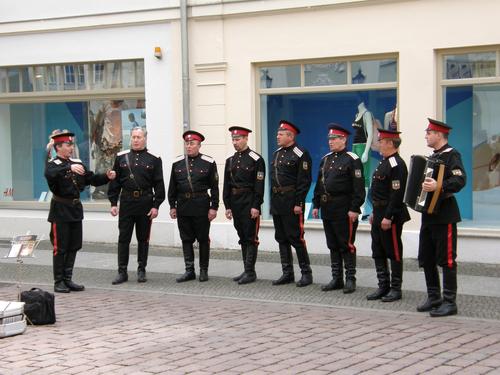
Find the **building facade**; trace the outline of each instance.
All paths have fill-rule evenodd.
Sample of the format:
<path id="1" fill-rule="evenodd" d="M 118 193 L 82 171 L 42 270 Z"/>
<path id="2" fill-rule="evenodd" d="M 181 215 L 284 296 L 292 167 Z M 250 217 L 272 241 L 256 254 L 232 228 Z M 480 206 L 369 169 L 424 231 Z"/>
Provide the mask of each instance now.
<path id="1" fill-rule="evenodd" d="M 149 134 L 148 149 L 162 157 L 167 182 L 172 159 L 183 152 L 181 136 L 186 125 L 206 135 L 201 151 L 215 158 L 221 172 L 226 158 L 233 151 L 227 127 L 237 124 L 253 129 L 250 144 L 269 162 L 276 146 L 275 131 L 281 117 L 295 122 L 303 131 L 297 140 L 311 151 L 315 178 L 320 158 L 328 149 L 326 137 L 327 123 L 336 122 L 350 128 L 359 114 L 370 113 L 371 124 L 364 124 L 367 135 L 377 126 L 396 127 L 403 132 L 402 156 L 408 163 L 412 154 L 429 155 L 423 136 L 428 117 L 443 119 L 454 127 L 449 143 L 461 151 L 468 176 L 468 186 L 457 196 L 464 221 L 459 226 L 459 259 L 499 263 L 500 257 L 496 244 L 500 235 L 500 122 L 500 30 L 494 26 L 500 5 L 496 0 L 465 1 L 327 0 L 193 0 L 187 2 L 187 34 L 188 60 L 182 61 L 181 2 L 172 0 L 125 1 L 110 4 L 94 1 L 60 7 L 57 1 L 38 2 L 25 0 L 15 10 L 0 4 L 0 149 L 1 157 L 0 237 L 5 238 L 27 232 L 48 233 L 47 215 L 49 195 L 42 175 L 49 132 L 58 127 L 76 132 L 79 157 L 95 170 L 105 170 L 117 151 L 128 148 L 127 131 L 134 125 L 146 126 Z M 110 216 L 105 190 L 92 189 L 84 193 L 86 217 L 84 224 L 84 240 L 114 242 L 117 237 L 117 221 Z M 180 245 L 176 224 L 168 216 L 168 207 L 163 206 L 154 225 L 152 243 L 164 245 Z M 237 238 L 231 223 L 223 219 L 222 206 L 211 233 L 212 247 L 237 248 Z M 327 253 L 321 223 L 308 217 L 305 230 L 310 253 Z M 404 227 L 405 257 L 416 257 L 420 215 L 412 211 L 412 221 Z M 265 204 L 260 236 L 262 250 L 275 250 L 274 230 Z M 189 122 L 183 125 L 183 62 L 189 64 Z M 364 221 L 358 230 L 357 248 L 360 255 L 370 255 L 369 225 Z M 364 171 L 369 176 L 381 156 L 368 141 L 370 159 Z M 364 213 L 371 212 L 367 203 Z"/>

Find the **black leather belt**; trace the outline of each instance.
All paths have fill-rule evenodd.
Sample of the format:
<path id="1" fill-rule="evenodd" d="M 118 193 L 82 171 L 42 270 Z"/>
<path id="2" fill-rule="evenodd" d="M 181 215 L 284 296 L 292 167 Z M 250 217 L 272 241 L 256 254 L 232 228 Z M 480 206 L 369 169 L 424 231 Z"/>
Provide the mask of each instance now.
<path id="1" fill-rule="evenodd" d="M 243 188 L 233 188 L 231 189 L 231 193 L 234 195 L 241 194 L 246 192 L 250 192 L 253 190 L 250 188 L 247 187 Z"/>
<path id="2" fill-rule="evenodd" d="M 125 197 L 129 197 L 138 198 L 142 196 L 151 195 L 152 193 L 152 191 L 148 190 L 122 190 L 121 193 L 121 195 Z"/>
<path id="3" fill-rule="evenodd" d="M 373 207 L 381 207 L 386 206 L 390 203 L 386 200 L 374 200 L 372 203 Z"/>
<path id="4" fill-rule="evenodd" d="M 72 198 L 74 199 L 60 197 L 55 195 L 53 195 L 52 198 L 54 201 L 66 204 L 76 205 L 82 202 L 80 200 L 79 198 Z"/>
<path id="5" fill-rule="evenodd" d="M 186 193 L 181 193 L 181 196 L 187 199 L 195 198 L 200 197 L 208 197 L 208 193 L 206 192 L 188 192 Z"/>
<path id="6" fill-rule="evenodd" d="M 286 192 L 295 191 L 295 186 L 291 185 L 290 186 L 276 187 L 277 186 L 273 187 L 272 188 L 273 193 L 282 193 Z"/>

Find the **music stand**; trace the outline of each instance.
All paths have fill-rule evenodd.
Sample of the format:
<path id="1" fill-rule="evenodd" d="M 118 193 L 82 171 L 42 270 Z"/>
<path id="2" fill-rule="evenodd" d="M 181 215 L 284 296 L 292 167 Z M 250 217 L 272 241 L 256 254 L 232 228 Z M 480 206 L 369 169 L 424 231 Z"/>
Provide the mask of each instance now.
<path id="1" fill-rule="evenodd" d="M 16 268 L 16 280 L 18 295 L 18 301 L 20 301 L 21 287 L 20 288 L 21 278 L 21 270 L 23 263 L 23 258 L 28 257 L 34 257 L 33 253 L 36 248 L 40 242 L 41 238 L 39 240 L 37 235 L 29 234 L 14 236 L 11 241 L 11 247 L 8 253 L 4 258 L 16 258 L 17 267 Z"/>

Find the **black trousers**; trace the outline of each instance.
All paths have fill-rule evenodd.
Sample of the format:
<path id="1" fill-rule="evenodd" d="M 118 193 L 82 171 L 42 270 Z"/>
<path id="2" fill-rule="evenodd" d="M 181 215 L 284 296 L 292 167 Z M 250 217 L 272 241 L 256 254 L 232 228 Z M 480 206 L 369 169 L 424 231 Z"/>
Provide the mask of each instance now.
<path id="1" fill-rule="evenodd" d="M 418 260 L 421 267 L 425 265 L 438 265 L 452 269 L 456 267 L 457 245 L 457 227 L 456 223 L 442 224 L 427 224 L 423 223 L 420 230 L 419 243 Z"/>
<path id="2" fill-rule="evenodd" d="M 273 215 L 273 221 L 275 229 L 275 237 L 276 241 L 280 244 L 293 246 L 295 249 L 300 248 L 306 248 L 306 243 L 304 237 L 304 219 L 303 214 L 299 215 Z"/>
<path id="3" fill-rule="evenodd" d="M 75 222 L 55 222 L 51 223 L 50 238 L 51 242 L 53 246 L 53 252 L 54 256 L 59 254 L 63 254 L 69 252 L 75 252 L 82 248 L 82 221 L 77 221 Z"/>
<path id="4" fill-rule="evenodd" d="M 151 228 L 152 222 L 149 216 L 143 214 L 139 215 L 128 215 L 120 216 L 118 225 L 119 227 L 119 237 L 118 242 L 128 244 L 131 240 L 133 232 L 135 225 L 136 233 L 136 238 L 138 242 L 149 242 Z"/>
<path id="5" fill-rule="evenodd" d="M 348 252 L 355 253 L 356 249 L 354 245 L 358 223 L 358 221 L 352 222 L 347 215 L 346 217 L 340 220 L 330 220 L 322 219 L 327 245 L 330 251 L 337 251 L 343 253 Z"/>
<path id="6" fill-rule="evenodd" d="M 391 228 L 387 230 L 382 230 L 380 223 L 373 222 L 371 229 L 372 246 L 372 258 L 389 259 L 399 262 L 401 261 L 403 252 L 403 246 L 401 238 L 403 223 L 392 223 Z"/>
<path id="7" fill-rule="evenodd" d="M 235 214 L 233 210 L 233 223 L 238 235 L 240 245 L 259 245 L 258 237 L 258 233 L 260 225 L 260 216 L 253 220 L 250 216 L 250 212 L 239 212 Z"/>

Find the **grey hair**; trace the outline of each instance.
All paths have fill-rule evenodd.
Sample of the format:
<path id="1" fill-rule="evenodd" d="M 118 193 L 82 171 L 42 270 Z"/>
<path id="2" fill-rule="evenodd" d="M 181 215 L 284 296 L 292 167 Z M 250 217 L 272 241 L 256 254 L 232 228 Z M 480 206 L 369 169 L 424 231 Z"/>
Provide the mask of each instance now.
<path id="1" fill-rule="evenodd" d="M 130 130 L 130 134 L 131 136 L 134 131 L 142 131 L 143 134 L 146 139 L 147 137 L 147 131 L 145 127 L 137 126 L 135 127 L 134 127 Z"/>

